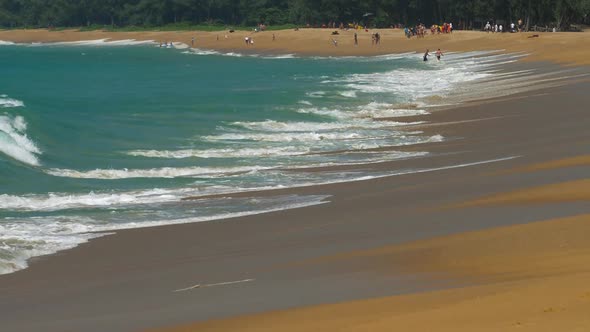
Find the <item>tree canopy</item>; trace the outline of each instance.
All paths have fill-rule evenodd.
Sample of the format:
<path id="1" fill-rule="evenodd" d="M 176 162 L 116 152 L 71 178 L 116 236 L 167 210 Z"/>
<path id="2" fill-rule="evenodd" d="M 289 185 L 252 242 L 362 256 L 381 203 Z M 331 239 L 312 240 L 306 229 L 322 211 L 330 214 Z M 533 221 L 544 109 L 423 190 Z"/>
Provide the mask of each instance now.
<path id="1" fill-rule="evenodd" d="M 545 25 L 566 28 L 575 23 L 588 23 L 590 19 L 590 0 L 0 0 L 0 27 L 73 27 L 96 26 L 127 27 L 155 27 L 173 24 L 198 25 L 212 25 L 253 26 L 257 24 L 278 25 L 293 24 L 303 26 L 319 26 L 333 22 L 337 24 L 355 22 L 373 27 L 387 27 L 398 24 L 407 25 L 422 23 L 429 25 L 452 21 L 457 28 L 477 29 L 488 21 L 510 23 L 521 19 L 527 25 Z"/>

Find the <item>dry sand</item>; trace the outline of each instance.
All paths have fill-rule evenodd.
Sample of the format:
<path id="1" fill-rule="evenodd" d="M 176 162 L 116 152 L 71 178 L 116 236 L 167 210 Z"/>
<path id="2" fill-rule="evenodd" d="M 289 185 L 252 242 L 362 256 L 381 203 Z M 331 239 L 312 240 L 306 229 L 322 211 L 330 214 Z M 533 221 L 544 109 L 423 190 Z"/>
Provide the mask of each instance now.
<path id="1" fill-rule="evenodd" d="M 100 31 L 80 32 L 76 30 L 55 31 L 39 30 L 8 30 L 0 31 L 0 40 L 28 43 L 92 40 L 101 39 L 121 40 L 128 39 L 181 42 L 190 46 L 194 36 L 196 48 L 220 50 L 228 52 L 277 53 L 285 54 L 292 53 L 306 55 L 369 55 L 414 52 L 422 53 L 428 48 L 432 52 L 438 48 L 444 51 L 464 51 L 485 50 L 511 52 L 523 52 L 530 55 L 527 59 L 533 61 L 549 61 L 564 64 L 590 65 L 590 34 L 586 32 L 572 33 L 511 33 L 495 34 L 473 31 L 457 31 L 452 34 L 442 35 L 429 35 L 422 39 L 414 38 L 408 40 L 400 29 L 387 29 L 364 31 L 357 31 L 359 38 L 359 47 L 354 46 L 353 37 L 354 31 L 339 31 L 339 36 L 331 36 L 331 29 L 302 29 L 298 31 L 289 30 L 257 32 L 237 31 L 233 33 L 221 32 L 186 31 L 176 32 L 106 32 Z M 382 37 L 382 44 L 378 46 L 371 46 L 371 35 L 378 31 Z M 246 36 L 254 39 L 255 45 L 247 46 L 244 40 Z M 333 46 L 332 39 L 338 40 L 338 47 Z M 529 38 L 535 34 L 539 37 Z M 276 40 L 272 41 L 274 33 Z"/>

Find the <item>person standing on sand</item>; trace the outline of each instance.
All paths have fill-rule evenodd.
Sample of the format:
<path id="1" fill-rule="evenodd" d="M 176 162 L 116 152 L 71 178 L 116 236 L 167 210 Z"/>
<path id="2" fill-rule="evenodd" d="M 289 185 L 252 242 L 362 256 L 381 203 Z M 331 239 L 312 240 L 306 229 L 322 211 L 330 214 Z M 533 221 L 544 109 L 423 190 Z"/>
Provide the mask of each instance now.
<path id="1" fill-rule="evenodd" d="M 274 33 L 273 33 L 272 37 L 272 41 L 275 41 L 276 39 L 276 37 Z"/>
<path id="2" fill-rule="evenodd" d="M 194 47 L 195 37 L 192 37 L 191 42 L 191 46 Z"/>
<path id="3" fill-rule="evenodd" d="M 429 50 L 427 49 L 423 57 L 423 60 L 424 62 L 428 61 L 428 57 L 430 54 L 429 55 Z"/>
<path id="4" fill-rule="evenodd" d="M 357 46 L 358 46 L 358 36 L 356 32 L 354 34 L 354 45 Z"/>

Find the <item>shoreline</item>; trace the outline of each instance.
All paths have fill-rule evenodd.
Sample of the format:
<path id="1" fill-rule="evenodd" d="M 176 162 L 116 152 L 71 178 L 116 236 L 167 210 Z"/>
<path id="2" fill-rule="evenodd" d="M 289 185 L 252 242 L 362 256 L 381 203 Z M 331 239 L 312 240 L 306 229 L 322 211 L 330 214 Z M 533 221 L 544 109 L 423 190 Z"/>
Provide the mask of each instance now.
<path id="1" fill-rule="evenodd" d="M 585 100 L 589 83 L 578 83 L 549 90 L 525 94 L 520 98 L 452 108 L 425 116 L 435 123 L 439 122 L 449 136 L 464 138 L 432 145 L 434 157 L 375 165 L 374 169 L 434 167 L 513 156 L 521 157 L 503 162 L 357 182 L 292 189 L 285 192 L 302 195 L 331 195 L 329 204 L 227 220 L 118 231 L 115 235 L 98 238 L 71 250 L 33 260 L 28 269 L 0 277 L 0 292 L 6 295 L 0 301 L 4 327 L 27 331 L 61 331 L 69 329 L 91 331 L 132 331 L 187 324 L 192 322 L 322 304 L 382 297 L 388 295 L 415 293 L 427 294 L 438 289 L 462 287 L 466 280 L 450 278 L 431 271 L 405 270 L 386 264 L 340 263 L 318 266 L 300 266 L 301 262 L 347 253 L 479 230 L 485 233 L 496 227 L 589 213 L 587 201 L 495 207 L 473 206 L 450 209 L 440 208 L 490 195 L 587 178 L 586 163 L 578 161 L 570 167 L 515 173 L 510 171 L 529 168 L 539 163 L 555 160 L 553 164 L 571 164 L 561 159 L 580 156 L 587 151 L 583 142 L 590 142 L 587 131 L 588 117 L 576 105 Z M 180 292 L 174 292 L 198 284 L 219 284 L 253 279 L 254 281 Z M 561 119 L 559 131 L 555 131 L 556 118 Z M 484 121 L 462 122 L 467 119 L 488 119 Z M 553 113 L 558 104 L 561 108 L 560 114 Z M 497 128 L 503 128 L 504 135 L 498 135 Z M 540 139 L 527 140 L 534 134 Z M 35 320 L 26 320 L 33 313 Z"/>
<path id="2" fill-rule="evenodd" d="M 480 237 L 493 238 L 500 226 L 531 223 L 522 227 L 524 233 L 538 221 L 556 219 L 545 234 L 549 234 L 563 225 L 562 218 L 590 213 L 587 193 L 580 184 L 587 180 L 588 113 L 578 107 L 588 102 L 586 92 L 590 83 L 570 81 L 551 88 L 523 92 L 516 96 L 454 106 L 420 117 L 430 120 L 427 124 L 455 139 L 431 145 L 433 156 L 365 166 L 377 170 L 396 168 L 443 168 L 437 172 L 408 174 L 374 180 L 285 189 L 286 193 L 305 195 L 330 195 L 329 204 L 227 220 L 117 231 L 115 235 L 95 239 L 72 250 L 33 259 L 29 268 L 0 278 L 0 315 L 6 328 L 24 331 L 46 330 L 127 331 L 187 324 L 192 322 L 329 303 L 352 301 L 398 294 L 421 293 L 402 297 L 424 309 L 447 304 L 441 295 L 461 302 L 505 290 L 510 294 L 522 294 L 527 281 L 506 285 L 505 280 L 478 288 L 461 288 L 473 282 L 462 274 L 448 276 L 448 265 L 432 260 L 422 267 L 405 260 L 408 268 L 394 264 L 371 251 L 380 248 L 396 251 L 416 244 L 426 246 L 401 258 L 422 259 L 425 248 L 435 253 L 428 244 L 458 245 L 462 252 L 481 252 L 480 242 L 461 248 L 473 231 L 481 230 Z M 528 190 L 562 184 L 570 189 L 568 196 L 556 202 L 537 197 L 522 204 L 488 204 L 519 198 Z M 369 252 L 370 262 L 333 261 L 321 266 L 300 263 L 342 255 L 349 257 Z M 461 168 L 447 168 L 453 165 L 512 157 L 519 158 Z M 210 323 L 212 328 L 219 326 L 243 328 L 239 319 Z M 271 330 L 294 323 L 289 320 L 276 320 L 270 312 Z M 184 292 L 175 292 L 199 284 L 214 285 L 230 284 Z M 580 281 L 568 274 L 551 285 L 557 289 L 569 280 Z M 491 268 L 500 268 L 510 252 L 490 262 Z M 389 300 L 367 300 L 378 302 L 372 309 L 388 307 Z M 463 258 L 467 272 L 478 256 Z M 576 269 L 585 262 L 586 256 L 570 261 Z M 410 318 L 423 322 L 425 309 Z M 255 324 L 270 317 L 263 314 L 252 318 Z M 375 317 L 363 311 L 361 318 L 381 319 L 386 316 Z M 328 318 L 311 312 L 315 322 Z M 511 247 L 518 251 L 520 241 L 515 240 Z M 335 326 L 317 326 L 320 331 Z M 470 309 L 459 306 L 459 314 Z M 534 280 L 545 277 L 533 274 Z M 572 234 L 582 234 L 584 228 Z M 459 257 L 456 252 L 448 258 Z"/>
<path id="3" fill-rule="evenodd" d="M 427 48 L 433 52 L 439 47 L 445 52 L 490 51 L 501 51 L 505 53 L 514 53 L 523 52 L 528 54 L 524 61 L 547 61 L 564 65 L 590 65 L 590 60 L 586 55 L 590 49 L 590 34 L 585 32 L 508 33 L 494 34 L 476 31 L 456 31 L 451 34 L 429 35 L 420 39 L 415 38 L 407 39 L 401 29 L 377 29 L 366 31 L 358 31 L 360 45 L 355 48 L 352 36 L 356 31 L 339 30 L 340 35 L 332 37 L 330 29 L 313 29 L 266 31 L 262 32 L 237 31 L 233 33 L 221 32 L 186 31 L 161 31 L 117 32 L 68 30 L 50 31 L 42 29 L 32 30 L 0 30 L 0 40 L 19 43 L 39 43 L 72 42 L 107 39 L 112 41 L 123 40 L 150 41 L 158 42 L 171 41 L 182 43 L 191 48 L 224 52 L 224 53 L 239 52 L 269 54 L 291 54 L 307 56 L 371 56 L 415 52 L 420 55 Z M 383 42 L 378 46 L 371 46 L 371 36 L 372 32 L 380 32 Z M 245 36 L 255 39 L 255 44 L 250 46 L 245 45 L 244 40 Z M 331 42 L 332 38 L 338 39 L 338 46 L 334 47 Z M 537 34 L 538 38 L 528 38 Z M 271 39 L 274 34 L 277 40 Z M 192 38 L 196 40 L 192 46 Z"/>

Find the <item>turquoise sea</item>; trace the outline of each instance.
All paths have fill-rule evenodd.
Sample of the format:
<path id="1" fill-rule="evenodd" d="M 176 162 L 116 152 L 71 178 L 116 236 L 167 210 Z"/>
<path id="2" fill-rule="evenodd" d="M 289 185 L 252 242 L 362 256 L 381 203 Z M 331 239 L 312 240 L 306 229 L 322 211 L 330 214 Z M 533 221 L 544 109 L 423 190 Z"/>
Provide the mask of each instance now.
<path id="1" fill-rule="evenodd" d="M 229 54 L 187 49 L 162 49 L 148 43 L 111 43 L 93 42 L 35 45 L 22 45 L 0 42 L 0 241 L 0 273 L 9 273 L 26 267 L 29 258 L 71 248 L 94 237 L 119 229 L 211 220 L 326 203 L 330 197 L 285 195 L 262 198 L 210 198 L 194 201 L 181 201 L 187 197 L 262 189 L 284 188 L 364 179 L 395 174 L 398 170 L 379 174 L 366 171 L 333 172 L 332 166 L 369 164 L 428 155 L 428 151 L 411 153 L 396 151 L 395 147 L 444 140 L 440 135 L 428 136 L 408 126 L 407 116 L 427 114 L 432 102 L 479 81 L 490 79 L 502 63 L 513 61 L 512 56 L 478 53 L 445 55 L 444 61 L 421 62 L 421 54 L 334 58 Z M 324 169 L 319 172 L 305 172 L 310 167 Z"/>

